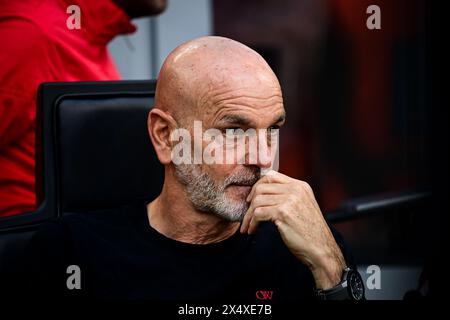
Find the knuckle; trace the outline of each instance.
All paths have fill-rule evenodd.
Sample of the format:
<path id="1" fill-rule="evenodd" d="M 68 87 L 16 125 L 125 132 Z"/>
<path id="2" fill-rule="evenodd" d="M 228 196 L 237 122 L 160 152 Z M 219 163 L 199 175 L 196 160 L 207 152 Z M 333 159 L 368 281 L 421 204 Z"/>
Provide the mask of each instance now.
<path id="1" fill-rule="evenodd" d="M 280 218 L 284 219 L 287 218 L 288 214 L 289 211 L 285 205 L 281 205 L 278 210 Z"/>
<path id="2" fill-rule="evenodd" d="M 300 187 L 303 192 L 310 193 L 312 192 L 312 188 L 311 187 L 308 183 L 304 181 L 300 181 Z"/>
<path id="3" fill-rule="evenodd" d="M 299 193 L 302 193 L 304 189 L 303 185 L 303 181 L 295 181 L 295 182 L 290 185 L 292 185 L 292 189 Z"/>
<path id="4" fill-rule="evenodd" d="M 304 189 L 309 192 L 313 191 L 312 190 L 311 186 L 306 182 L 304 182 Z"/>

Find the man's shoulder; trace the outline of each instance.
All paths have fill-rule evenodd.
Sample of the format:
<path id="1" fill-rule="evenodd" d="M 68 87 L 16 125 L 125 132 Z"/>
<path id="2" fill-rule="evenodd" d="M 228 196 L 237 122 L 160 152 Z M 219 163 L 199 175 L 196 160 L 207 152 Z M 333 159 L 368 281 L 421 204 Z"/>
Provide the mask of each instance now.
<path id="1" fill-rule="evenodd" d="M 145 207 L 145 203 L 134 203 L 118 207 L 80 212 L 65 213 L 62 217 L 51 220 L 43 224 L 37 232 L 34 238 L 54 239 L 59 238 L 63 238 L 69 240 L 80 238 L 103 236 L 110 234 L 118 234 L 130 231 L 130 227 L 138 221 L 136 219 L 142 214 Z"/>
<path id="2" fill-rule="evenodd" d="M 146 205 L 142 202 L 137 202 L 124 205 L 113 207 L 100 209 L 96 209 L 86 210 L 75 212 L 68 212 L 61 218 L 61 222 L 70 224 L 77 223 L 113 223 L 117 220 L 121 220 L 125 218 L 130 216 L 134 216 L 137 212 L 141 212 Z"/>

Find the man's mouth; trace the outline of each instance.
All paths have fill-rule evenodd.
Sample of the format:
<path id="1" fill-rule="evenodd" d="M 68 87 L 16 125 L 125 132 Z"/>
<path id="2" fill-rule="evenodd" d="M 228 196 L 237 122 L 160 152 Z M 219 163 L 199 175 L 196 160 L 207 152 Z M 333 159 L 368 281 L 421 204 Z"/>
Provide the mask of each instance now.
<path id="1" fill-rule="evenodd" d="M 249 188 L 253 187 L 254 184 L 258 181 L 260 177 L 257 175 L 250 175 L 243 173 L 243 174 L 239 176 L 235 176 L 234 179 L 232 179 L 227 186 L 228 187 L 232 186 L 235 187 L 240 187 L 244 190 L 244 187 Z"/>
<path id="2" fill-rule="evenodd" d="M 240 194 L 244 196 L 247 196 L 250 192 L 252 188 L 253 185 L 251 184 L 245 184 L 239 183 L 241 184 L 232 184 L 228 186 L 234 188 L 230 189 L 235 191 L 235 193 Z"/>

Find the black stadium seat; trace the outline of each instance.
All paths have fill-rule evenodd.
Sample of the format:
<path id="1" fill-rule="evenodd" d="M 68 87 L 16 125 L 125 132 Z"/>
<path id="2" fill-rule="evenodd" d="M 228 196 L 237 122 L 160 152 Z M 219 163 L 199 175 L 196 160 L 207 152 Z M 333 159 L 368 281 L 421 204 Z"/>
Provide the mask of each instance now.
<path id="1" fill-rule="evenodd" d="M 158 195 L 163 181 L 163 168 L 159 163 L 153 150 L 147 129 L 147 115 L 153 104 L 155 81 L 116 81 L 112 82 L 87 82 L 45 83 L 40 86 L 38 96 L 36 150 L 37 193 L 39 206 L 35 212 L 30 212 L 11 217 L 0 218 L 0 270 L 7 272 L 15 268 L 15 261 L 38 225 L 46 220 L 70 213 L 78 213 L 117 206 L 139 199 L 152 199 Z"/>

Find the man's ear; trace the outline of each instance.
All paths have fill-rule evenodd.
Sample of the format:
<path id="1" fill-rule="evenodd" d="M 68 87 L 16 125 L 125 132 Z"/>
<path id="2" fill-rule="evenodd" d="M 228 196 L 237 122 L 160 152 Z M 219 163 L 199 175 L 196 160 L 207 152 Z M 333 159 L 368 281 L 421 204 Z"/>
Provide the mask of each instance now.
<path id="1" fill-rule="evenodd" d="M 153 145 L 159 160 L 163 165 L 168 165 L 171 161 L 172 143 L 170 139 L 170 135 L 172 130 L 176 128 L 176 123 L 172 116 L 160 109 L 156 108 L 152 108 L 148 116 L 147 125 L 149 134 Z"/>

